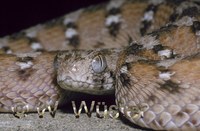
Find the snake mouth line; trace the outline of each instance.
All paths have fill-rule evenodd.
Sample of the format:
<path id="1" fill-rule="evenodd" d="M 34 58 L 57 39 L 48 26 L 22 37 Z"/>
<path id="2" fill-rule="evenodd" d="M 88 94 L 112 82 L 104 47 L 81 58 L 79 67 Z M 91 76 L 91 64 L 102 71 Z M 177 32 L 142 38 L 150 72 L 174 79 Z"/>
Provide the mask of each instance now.
<path id="1" fill-rule="evenodd" d="M 95 83 L 93 84 L 81 81 L 76 81 L 70 78 L 71 79 L 67 78 L 66 79 L 59 81 L 58 82 L 61 87 L 61 88 L 72 91 L 77 92 L 82 92 L 92 94 L 110 94 L 114 93 L 114 88 L 113 83 L 99 84 L 95 84 Z"/>

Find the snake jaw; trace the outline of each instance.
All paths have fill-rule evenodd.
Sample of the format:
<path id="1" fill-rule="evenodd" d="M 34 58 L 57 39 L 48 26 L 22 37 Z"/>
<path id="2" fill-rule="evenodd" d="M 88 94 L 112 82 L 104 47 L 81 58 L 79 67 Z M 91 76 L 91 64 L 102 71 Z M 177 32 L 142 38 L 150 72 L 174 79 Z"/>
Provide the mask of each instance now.
<path id="1" fill-rule="evenodd" d="M 62 89 L 63 87 L 64 89 L 73 91 L 78 92 L 82 92 L 92 94 L 96 94 L 94 95 L 100 94 L 98 95 L 103 94 L 109 94 L 114 92 L 114 87 L 113 82 L 114 81 L 110 80 L 111 81 L 110 83 L 106 83 L 104 84 L 100 83 L 100 81 L 96 83 L 89 83 L 89 82 L 73 80 L 71 77 L 65 77 L 67 78 L 63 80 L 59 80 L 58 83 Z"/>

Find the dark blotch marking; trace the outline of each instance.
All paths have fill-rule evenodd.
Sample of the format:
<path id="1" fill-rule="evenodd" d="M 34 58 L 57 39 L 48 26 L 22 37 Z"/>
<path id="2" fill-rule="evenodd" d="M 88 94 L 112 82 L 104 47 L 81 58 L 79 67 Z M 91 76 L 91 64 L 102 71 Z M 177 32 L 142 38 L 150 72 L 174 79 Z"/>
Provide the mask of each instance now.
<path id="1" fill-rule="evenodd" d="M 117 22 L 113 22 L 108 26 L 107 27 L 109 31 L 109 34 L 114 37 L 116 37 L 119 32 L 121 25 L 121 23 L 119 22 L 115 23 Z M 109 9 L 106 15 L 106 17 L 109 17 L 111 15 L 116 15 L 121 13 L 121 9 L 119 8 L 113 7 L 115 8 L 111 8 L 110 11 Z"/>
<path id="2" fill-rule="evenodd" d="M 181 15 L 180 14 L 180 18 L 184 16 L 195 17 L 193 16 L 198 16 L 199 14 L 199 9 L 198 11 L 197 7 L 191 7 L 189 8 L 188 8 L 184 10 L 183 11 Z"/>
<path id="3" fill-rule="evenodd" d="M 11 48 L 7 46 L 3 46 L 1 49 L 5 52 L 9 51 L 10 49 Z"/>
<path id="4" fill-rule="evenodd" d="M 74 35 L 72 38 L 68 38 L 69 42 L 69 45 L 74 46 L 72 47 L 77 48 L 80 43 L 80 40 L 78 35 Z"/>
<path id="5" fill-rule="evenodd" d="M 164 66 L 160 66 L 156 68 L 162 73 L 170 72 L 171 70 L 167 68 Z"/>
<path id="6" fill-rule="evenodd" d="M 200 22 L 198 21 L 194 21 L 192 27 L 192 31 L 196 33 L 198 31 L 200 31 Z"/>
<path id="7" fill-rule="evenodd" d="M 78 35 L 74 35 L 73 37 L 69 38 L 66 39 L 69 41 L 69 45 L 75 47 L 73 48 L 77 48 L 80 43 L 80 40 Z M 78 29 L 78 25 L 77 27 L 76 23 L 72 22 L 70 22 L 66 24 L 65 27 L 65 31 L 70 28 L 73 29 L 77 30 Z"/>
<path id="8" fill-rule="evenodd" d="M 95 83 L 98 83 L 99 81 L 99 79 L 93 79 L 94 84 Z M 102 81 L 104 81 L 103 78 Z"/>
<path id="9" fill-rule="evenodd" d="M 142 37 L 143 36 L 145 35 L 147 31 L 150 27 L 152 25 L 152 21 L 143 20 L 141 23 L 142 23 L 142 25 L 140 29 L 140 33 Z M 158 5 L 150 4 L 146 9 L 144 13 L 145 15 L 146 12 L 153 11 L 154 12 L 153 16 L 154 15 L 158 8 Z"/>
<path id="10" fill-rule="evenodd" d="M 184 113 L 183 112 L 179 112 L 175 115 L 178 117 L 183 117 L 184 115 Z"/>
<path id="11" fill-rule="evenodd" d="M 134 63 L 126 63 L 123 65 L 127 67 L 127 70 L 130 70 L 132 68 L 133 64 Z"/>
<path id="12" fill-rule="evenodd" d="M 176 13 L 172 13 L 174 14 L 171 14 L 170 18 L 169 16 L 169 21 L 171 22 L 175 22 L 179 15 Z"/>
<path id="13" fill-rule="evenodd" d="M 133 38 L 132 37 L 128 35 L 128 45 L 134 44 L 133 43 Z"/>
<path id="14" fill-rule="evenodd" d="M 178 13 L 174 11 L 174 14 L 173 12 L 169 18 L 170 23 L 171 22 L 175 22 L 178 18 L 179 19 L 184 16 L 193 16 L 193 15 L 197 13 L 192 11 L 194 11 L 194 9 L 190 9 L 194 7 L 189 7 L 191 8 L 188 8 L 184 10 L 183 10 L 182 14 L 178 14 Z M 177 6 L 178 6 L 182 3 L 186 1 L 187 0 L 168 0 L 166 1 L 169 5 L 174 4 Z"/>
<path id="15" fill-rule="evenodd" d="M 129 75 L 125 73 L 121 73 L 120 76 L 120 80 L 123 86 L 128 87 L 128 89 L 131 85 L 131 80 L 129 76 L 127 76 Z"/>
<path id="16" fill-rule="evenodd" d="M 156 100 L 156 96 L 152 94 L 152 95 L 148 97 L 148 101 L 149 100 L 153 102 L 157 101 Z"/>
<path id="17" fill-rule="evenodd" d="M 151 35 L 152 36 L 157 38 L 155 39 L 159 39 L 159 37 L 164 33 L 170 33 L 172 30 L 177 28 L 179 26 L 175 25 L 169 24 L 165 26 L 160 28 L 160 29 L 157 30 L 147 34 L 147 35 Z"/>
<path id="18" fill-rule="evenodd" d="M 105 79 L 101 79 L 101 80 L 102 85 L 105 81 Z"/>
<path id="19" fill-rule="evenodd" d="M 22 69 L 18 71 L 18 75 L 21 79 L 22 80 L 24 81 L 28 79 L 29 75 L 30 77 L 31 75 L 34 71 L 34 68 L 33 70 L 30 66 L 30 68 Z M 33 61 L 35 59 L 32 57 L 28 56 L 26 57 L 21 57 L 17 58 L 17 60 L 15 61 L 19 62 L 26 63 L 30 61 Z"/>
<path id="20" fill-rule="evenodd" d="M 106 45 L 104 44 L 106 43 L 100 42 L 98 41 L 93 47 L 96 48 L 100 48 Z"/>
<path id="21" fill-rule="evenodd" d="M 28 69 L 23 69 L 18 71 L 18 75 L 19 77 L 22 81 L 26 81 L 31 75 L 31 73 L 32 75 L 35 70 L 31 68 L 26 68 Z"/>
<path id="22" fill-rule="evenodd" d="M 29 43 L 30 44 L 32 44 L 34 42 L 40 42 L 35 38 L 28 37 Z"/>
<path id="23" fill-rule="evenodd" d="M 27 63 L 29 61 L 33 61 L 35 59 L 32 57 L 28 56 L 26 57 L 21 57 L 17 58 L 17 60 L 15 61 Z"/>
<path id="24" fill-rule="evenodd" d="M 171 93 L 178 93 L 179 91 L 179 85 L 175 83 L 170 80 L 166 81 L 162 86 L 161 84 L 161 89 L 167 90 Z"/>
<path id="25" fill-rule="evenodd" d="M 132 43 L 126 50 L 127 53 L 130 54 L 137 54 L 143 47 L 143 45 L 140 45 L 136 43 Z"/>
<path id="26" fill-rule="evenodd" d="M 155 45 L 153 48 L 153 51 L 156 53 L 158 53 L 158 51 L 164 50 L 164 46 L 160 44 L 159 45 Z"/>
<path id="27" fill-rule="evenodd" d="M 72 28 L 77 29 L 77 25 L 73 22 L 70 22 L 66 24 L 66 28 Z"/>
<path id="28" fill-rule="evenodd" d="M 195 4 L 200 5 L 200 1 L 194 1 Z"/>
<path id="29" fill-rule="evenodd" d="M 110 71 L 110 77 L 115 78 L 114 72 L 112 71 Z"/>
<path id="30" fill-rule="evenodd" d="M 170 3 L 172 3 L 178 5 L 179 5 L 183 2 L 187 0 L 168 0 L 165 2 Z"/>
<path id="31" fill-rule="evenodd" d="M 190 7 L 188 8 L 184 10 L 183 10 L 181 14 L 177 14 L 176 12 L 172 14 L 169 18 L 169 21 L 174 22 L 179 19 L 180 19 L 185 16 L 194 17 L 199 16 L 200 14 L 200 12 L 197 7 Z"/>
<path id="32" fill-rule="evenodd" d="M 151 21 L 142 21 L 142 23 L 143 27 L 141 29 L 140 27 L 140 32 L 141 36 L 144 36 L 145 35 L 147 31 L 150 27 L 152 23 Z"/>
<path id="33" fill-rule="evenodd" d="M 112 8 L 108 11 L 108 12 L 107 16 L 112 15 L 116 15 L 121 13 L 121 12 L 120 8 L 114 8 L 116 7 Z"/>
<path id="34" fill-rule="evenodd" d="M 109 34 L 114 37 L 116 37 L 119 32 L 121 24 L 122 23 L 117 23 L 113 22 L 107 27 L 109 30 Z"/>
<path id="35" fill-rule="evenodd" d="M 160 119 L 158 122 L 162 127 L 163 125 L 163 120 Z"/>

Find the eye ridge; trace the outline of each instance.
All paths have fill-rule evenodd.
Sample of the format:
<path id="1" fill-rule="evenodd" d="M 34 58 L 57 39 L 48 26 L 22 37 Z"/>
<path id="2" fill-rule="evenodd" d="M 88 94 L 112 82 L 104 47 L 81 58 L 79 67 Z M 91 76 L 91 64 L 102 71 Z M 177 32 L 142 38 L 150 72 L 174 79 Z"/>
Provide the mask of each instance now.
<path id="1" fill-rule="evenodd" d="M 99 54 L 95 56 L 92 61 L 92 68 L 95 73 L 100 73 L 104 71 L 106 69 L 107 65 L 106 59 L 105 56 L 104 56 L 100 54 Z"/>

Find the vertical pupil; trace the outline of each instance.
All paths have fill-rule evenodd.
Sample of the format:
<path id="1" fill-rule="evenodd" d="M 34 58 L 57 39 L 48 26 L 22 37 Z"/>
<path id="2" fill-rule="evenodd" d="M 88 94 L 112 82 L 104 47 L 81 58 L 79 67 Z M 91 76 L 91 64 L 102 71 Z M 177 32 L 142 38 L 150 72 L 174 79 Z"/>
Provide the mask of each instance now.
<path id="1" fill-rule="evenodd" d="M 104 70 L 106 67 L 106 61 L 104 57 L 100 55 L 99 55 L 95 57 L 92 63 L 92 67 L 93 69 L 96 73 L 100 73 L 100 72 L 104 71 Z"/>
<path id="2" fill-rule="evenodd" d="M 98 61 L 101 68 L 103 66 L 103 62 L 101 57 L 99 55 L 98 57 Z"/>

